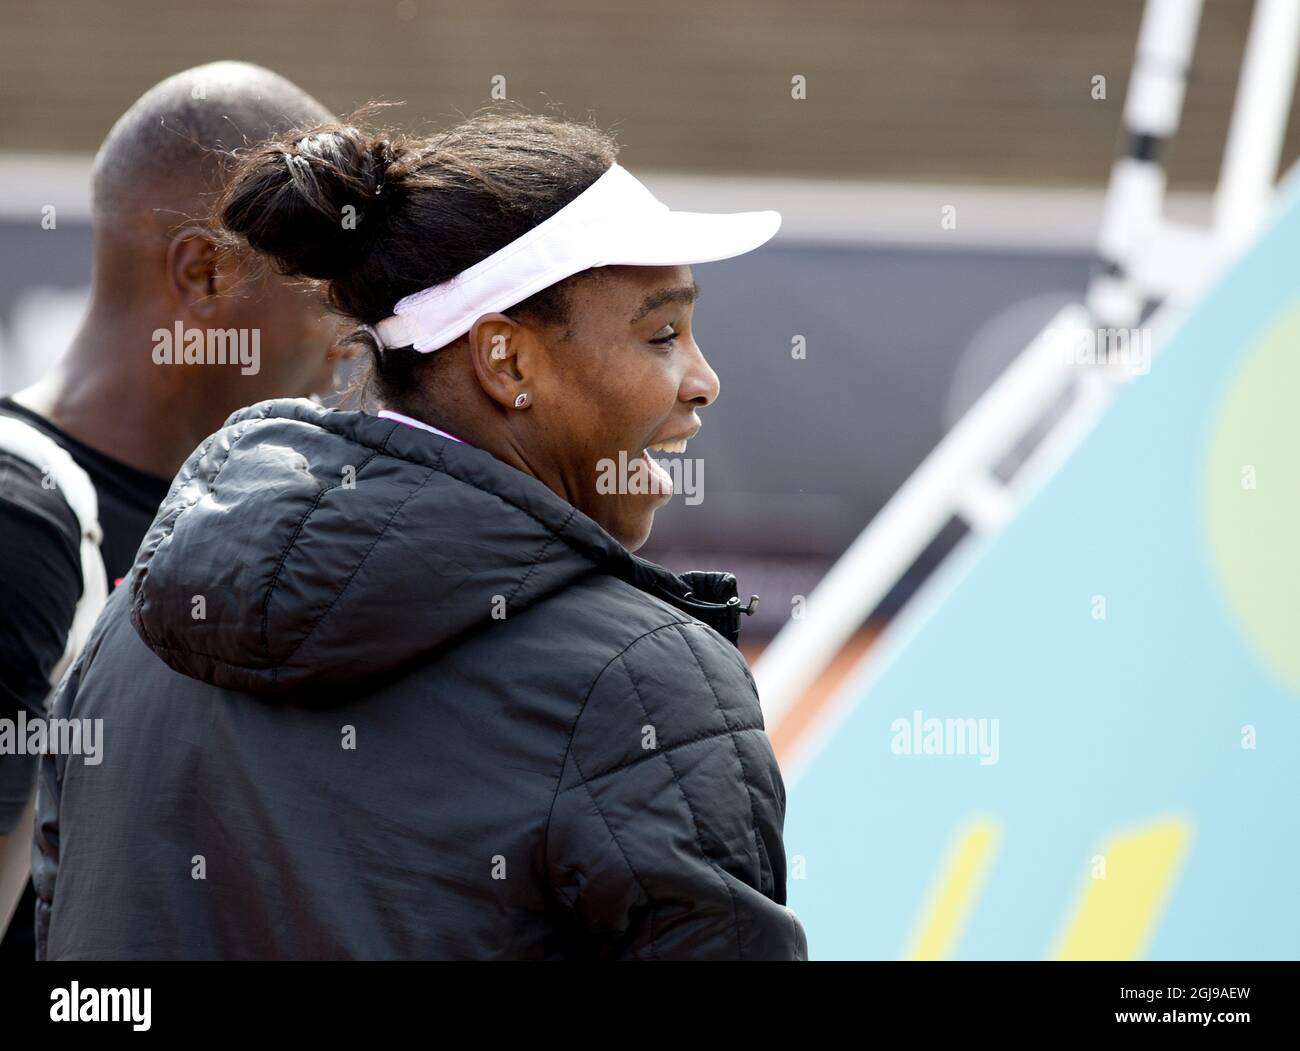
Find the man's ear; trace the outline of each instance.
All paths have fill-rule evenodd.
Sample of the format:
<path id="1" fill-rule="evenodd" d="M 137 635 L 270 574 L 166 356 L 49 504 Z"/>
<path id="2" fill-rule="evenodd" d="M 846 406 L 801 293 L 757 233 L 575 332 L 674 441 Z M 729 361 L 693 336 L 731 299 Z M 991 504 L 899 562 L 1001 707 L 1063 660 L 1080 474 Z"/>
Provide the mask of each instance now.
<path id="1" fill-rule="evenodd" d="M 217 311 L 217 249 L 210 236 L 198 228 L 188 227 L 178 232 L 169 243 L 166 259 L 168 285 L 181 308 L 192 315 L 201 318 L 210 318 Z"/>
<path id="2" fill-rule="evenodd" d="M 475 321 L 467 336 L 471 359 L 477 380 L 487 395 L 503 407 L 514 408 L 519 395 L 527 392 L 533 361 L 533 337 L 527 328 L 501 313 L 490 313 L 482 316 Z"/>

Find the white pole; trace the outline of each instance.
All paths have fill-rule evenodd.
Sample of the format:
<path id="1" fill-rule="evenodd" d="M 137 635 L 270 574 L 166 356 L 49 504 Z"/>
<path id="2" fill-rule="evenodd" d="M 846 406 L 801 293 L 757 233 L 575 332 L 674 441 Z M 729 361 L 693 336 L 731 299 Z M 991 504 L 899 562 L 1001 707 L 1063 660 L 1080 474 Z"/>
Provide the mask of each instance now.
<path id="1" fill-rule="evenodd" d="M 1300 35 L 1300 0 L 1256 0 L 1216 195 L 1214 223 L 1216 237 L 1230 249 L 1243 245 L 1255 233 L 1271 205 L 1281 151 L 1295 83 Z"/>
<path id="2" fill-rule="evenodd" d="M 1134 279 L 1133 266 L 1137 250 L 1156 236 L 1162 220 L 1166 181 L 1161 154 L 1165 142 L 1177 131 L 1180 121 L 1187 77 L 1194 49 L 1203 0 L 1148 0 L 1143 15 L 1123 117 L 1128 143 L 1112 168 L 1098 240 L 1098 255 L 1103 267 L 1090 283 L 1086 302 L 1099 324 L 1111 327 L 1136 325 L 1145 304 L 1144 291 Z"/>
<path id="3" fill-rule="evenodd" d="M 1194 48 L 1203 0 L 1148 0 L 1140 27 L 1132 77 L 1125 102 L 1124 123 L 1128 132 L 1167 138 L 1176 132 L 1179 124 L 1188 69 Z"/>

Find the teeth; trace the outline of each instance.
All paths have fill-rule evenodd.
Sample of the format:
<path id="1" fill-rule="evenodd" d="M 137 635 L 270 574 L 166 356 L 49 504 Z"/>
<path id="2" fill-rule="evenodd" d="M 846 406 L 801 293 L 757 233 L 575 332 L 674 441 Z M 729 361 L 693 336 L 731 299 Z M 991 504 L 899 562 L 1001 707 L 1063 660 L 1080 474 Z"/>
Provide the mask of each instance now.
<path id="1" fill-rule="evenodd" d="M 687 438 L 675 441 L 649 445 L 646 449 L 674 453 L 681 453 L 685 451 L 687 446 Z"/>

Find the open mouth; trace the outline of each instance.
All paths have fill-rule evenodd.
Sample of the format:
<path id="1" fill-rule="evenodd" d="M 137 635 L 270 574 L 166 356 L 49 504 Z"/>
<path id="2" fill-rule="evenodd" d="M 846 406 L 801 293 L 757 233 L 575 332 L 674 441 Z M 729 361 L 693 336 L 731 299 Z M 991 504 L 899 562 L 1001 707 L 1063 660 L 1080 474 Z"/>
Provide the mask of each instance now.
<path id="1" fill-rule="evenodd" d="M 686 442 L 682 441 L 649 446 L 642 453 L 642 457 L 650 474 L 651 493 L 671 496 L 674 492 L 672 477 L 669 473 L 651 454 L 651 450 L 674 451 L 664 448 L 668 445 L 675 447 L 680 446 L 684 449 Z"/>
<path id="2" fill-rule="evenodd" d="M 682 453 L 686 451 L 687 445 L 689 439 L 684 438 L 682 439 L 652 444 L 646 447 L 646 452 L 657 451 L 672 453 Z"/>

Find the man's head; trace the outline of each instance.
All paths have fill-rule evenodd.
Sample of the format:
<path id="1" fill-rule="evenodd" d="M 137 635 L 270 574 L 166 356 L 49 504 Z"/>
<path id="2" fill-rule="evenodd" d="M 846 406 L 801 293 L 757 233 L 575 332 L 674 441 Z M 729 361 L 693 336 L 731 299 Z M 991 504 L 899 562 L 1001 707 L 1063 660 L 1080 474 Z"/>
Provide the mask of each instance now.
<path id="1" fill-rule="evenodd" d="M 234 408 L 269 397 L 302 395 L 329 388 L 338 351 L 336 345 L 337 321 L 328 315 L 320 292 L 273 272 L 250 257 L 221 253 L 206 220 L 232 162 L 232 153 L 299 126 L 316 125 L 330 116 L 323 106 L 289 81 L 261 67 L 237 62 L 218 62 L 184 71 L 151 88 L 116 122 L 96 156 L 93 172 L 94 273 L 91 311 L 114 320 L 114 331 L 129 333 L 121 352 L 151 360 L 157 330 L 243 332 L 249 342 L 255 332 L 259 351 L 256 371 L 212 363 L 159 366 L 158 383 L 218 423 Z"/>

